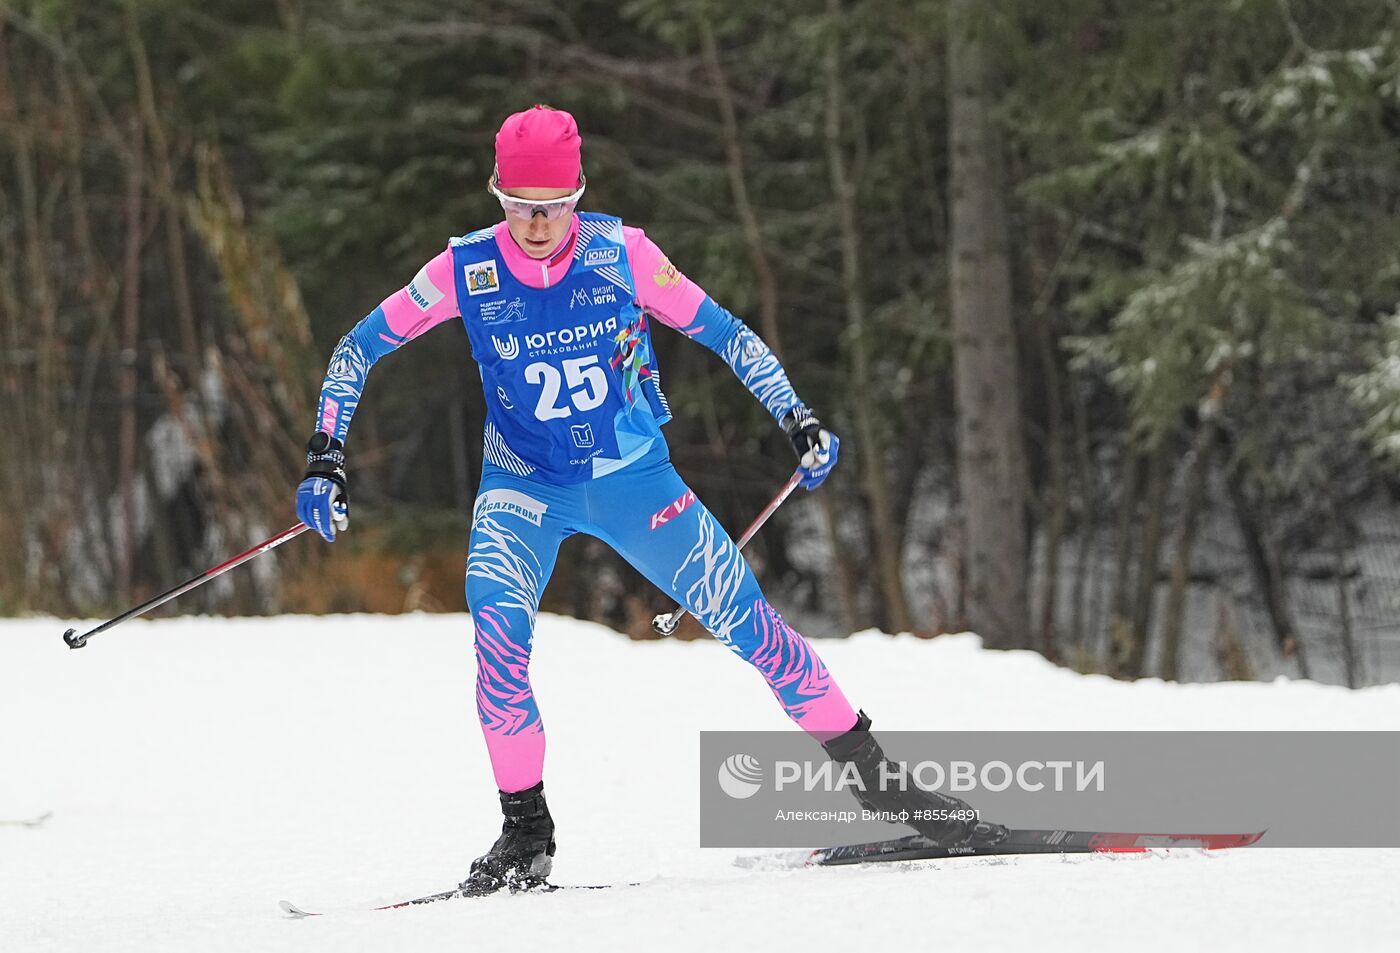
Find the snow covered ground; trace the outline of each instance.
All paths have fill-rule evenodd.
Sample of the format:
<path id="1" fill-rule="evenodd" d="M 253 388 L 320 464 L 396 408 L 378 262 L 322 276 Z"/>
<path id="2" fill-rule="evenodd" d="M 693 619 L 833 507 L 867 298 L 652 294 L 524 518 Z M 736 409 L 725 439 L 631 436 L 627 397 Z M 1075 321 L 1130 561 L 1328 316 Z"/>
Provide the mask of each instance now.
<path id="1" fill-rule="evenodd" d="M 1400 925 L 1400 850 L 1248 850 L 1231 853 L 945 861 L 906 866 L 779 871 L 738 869 L 734 851 L 698 849 L 697 732 L 703 729 L 782 729 L 788 724 L 758 676 L 714 643 L 633 643 L 597 625 L 542 616 L 531 674 L 550 735 L 546 785 L 559 832 L 558 883 L 641 881 L 640 886 L 609 891 L 491 898 L 382 913 L 356 912 L 302 921 L 284 919 L 275 902 L 285 897 L 311 909 L 355 908 L 452 886 L 500 829 L 495 793 L 474 713 L 470 624 L 465 615 L 132 622 L 69 652 L 55 620 L 0 621 L 0 820 L 55 812 L 41 828 L 0 826 L 0 951 L 180 951 L 446 951 L 803 949 L 1078 950 L 1082 949 L 1390 949 Z M 986 653 L 970 635 L 926 641 L 866 634 L 818 646 L 848 695 L 886 729 L 1318 728 L 1400 730 L 1400 685 L 1355 692 L 1308 683 L 1171 685 L 1148 681 L 1129 685 L 1059 670 L 1030 653 Z"/>

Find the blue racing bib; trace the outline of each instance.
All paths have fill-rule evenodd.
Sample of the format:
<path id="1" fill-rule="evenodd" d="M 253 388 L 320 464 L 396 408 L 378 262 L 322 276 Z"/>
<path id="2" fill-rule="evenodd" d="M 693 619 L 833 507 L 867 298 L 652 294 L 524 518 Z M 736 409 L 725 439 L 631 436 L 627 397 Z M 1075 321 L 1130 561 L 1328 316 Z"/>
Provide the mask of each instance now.
<path id="1" fill-rule="evenodd" d="M 581 212 L 572 264 L 562 281 L 545 289 L 532 288 L 515 279 L 502 259 L 490 228 L 452 240 L 452 251 L 459 308 L 482 379 L 487 415 L 483 449 L 488 462 L 522 476 L 538 475 L 557 482 L 576 483 L 614 471 L 641 457 L 661 437 L 660 426 L 671 418 L 660 388 L 647 318 L 634 302 L 634 284 L 620 218 Z"/>

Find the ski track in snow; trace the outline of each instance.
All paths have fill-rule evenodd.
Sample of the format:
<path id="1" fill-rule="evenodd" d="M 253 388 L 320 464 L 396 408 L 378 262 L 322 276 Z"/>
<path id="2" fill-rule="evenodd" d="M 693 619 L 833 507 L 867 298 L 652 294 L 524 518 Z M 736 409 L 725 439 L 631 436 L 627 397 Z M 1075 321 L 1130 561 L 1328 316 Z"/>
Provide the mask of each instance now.
<path id="1" fill-rule="evenodd" d="M 531 674 L 549 736 L 546 784 L 560 842 L 554 879 L 562 884 L 643 880 L 639 887 L 453 902 L 389 912 L 353 910 L 451 887 L 500 829 L 495 793 L 474 709 L 470 618 L 464 615 L 133 621 L 72 652 L 60 640 L 68 621 L 0 620 L 0 819 L 54 814 L 41 828 L 0 827 L 0 952 L 146 953 L 494 950 L 746 949 L 1132 950 L 1387 949 L 1400 928 L 1400 850 L 1248 850 L 1239 852 L 951 860 L 882 868 L 747 870 L 733 865 L 738 850 L 698 849 L 696 759 L 701 729 L 784 729 L 790 726 L 758 676 L 716 643 L 633 643 L 597 625 L 542 614 Z M 1400 729 L 1400 685 L 1355 691 L 1301 682 L 1175 686 L 1148 679 L 1131 685 L 1057 669 L 1031 653 L 985 653 L 972 635 L 924 641 L 867 634 L 815 644 L 849 697 L 884 729 Z M 297 922 L 282 917 L 279 898 L 311 909 L 355 911 Z M 1326 796 L 1302 777 L 1300 797 Z"/>

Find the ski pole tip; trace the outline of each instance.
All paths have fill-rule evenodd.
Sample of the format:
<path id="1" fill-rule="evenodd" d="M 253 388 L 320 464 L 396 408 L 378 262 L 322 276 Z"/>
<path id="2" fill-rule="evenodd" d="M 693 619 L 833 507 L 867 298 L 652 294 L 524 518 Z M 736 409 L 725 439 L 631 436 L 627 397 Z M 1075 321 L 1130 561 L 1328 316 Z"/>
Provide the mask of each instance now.
<path id="1" fill-rule="evenodd" d="M 75 628 L 69 628 L 64 634 L 63 639 L 70 649 L 76 649 L 84 647 L 88 638 L 84 635 L 78 635 Z"/>
<path id="2" fill-rule="evenodd" d="M 652 621 L 652 628 L 658 634 L 664 637 L 672 635 L 676 628 L 676 624 L 671 622 L 669 614 L 657 614 Z"/>

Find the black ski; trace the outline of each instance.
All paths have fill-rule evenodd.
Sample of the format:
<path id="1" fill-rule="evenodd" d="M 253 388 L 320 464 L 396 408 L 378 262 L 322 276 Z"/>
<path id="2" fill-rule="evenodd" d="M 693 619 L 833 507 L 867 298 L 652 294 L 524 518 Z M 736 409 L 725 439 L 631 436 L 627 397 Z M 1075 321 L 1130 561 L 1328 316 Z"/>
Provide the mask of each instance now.
<path id="1" fill-rule="evenodd" d="M 1011 829 L 1005 839 L 994 844 L 946 847 L 939 846 L 918 834 L 896 839 L 822 848 L 812 851 L 804 862 L 809 866 L 826 866 L 985 856 L 1111 852 L 1142 852 L 1156 848 L 1179 848 L 1220 849 L 1249 846 L 1260 840 L 1265 832 L 1216 834 L 1077 831 L 1041 829 Z"/>
<path id="2" fill-rule="evenodd" d="M 1258 842 L 1265 832 L 1211 834 L 1083 831 L 1048 829 L 1011 829 L 1004 839 L 994 844 L 942 847 L 917 834 L 896 839 L 820 848 L 799 856 L 799 866 L 831 866 L 971 857 L 1083 853 L 1138 853 L 1161 848 L 1178 848 L 1214 850 L 1249 846 Z M 554 884 L 546 882 L 526 888 L 511 889 L 499 887 L 457 888 L 367 909 L 372 910 L 391 910 L 449 900 L 477 898 L 502 893 L 548 893 L 563 890 L 599 890 L 638 884 Z M 279 906 L 290 917 L 299 919 L 324 915 L 320 912 L 307 911 L 285 900 Z M 764 866 L 760 858 L 747 859 L 760 861 L 752 866 Z"/>
<path id="3" fill-rule="evenodd" d="M 450 900 L 479 898 L 504 893 L 520 893 L 529 894 L 548 893 L 564 890 L 601 890 L 617 886 L 613 884 L 554 884 L 546 882 L 525 888 L 510 889 L 505 887 L 475 888 L 459 887 L 381 906 L 364 908 L 375 911 L 392 910 Z M 292 918 L 300 919 L 325 915 L 321 912 L 305 910 L 287 901 L 279 901 L 280 908 Z"/>

